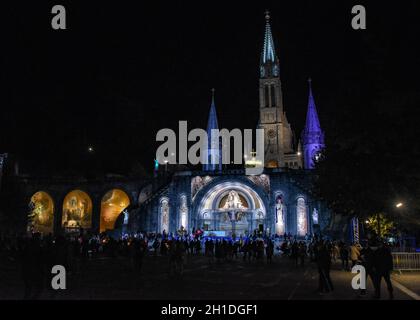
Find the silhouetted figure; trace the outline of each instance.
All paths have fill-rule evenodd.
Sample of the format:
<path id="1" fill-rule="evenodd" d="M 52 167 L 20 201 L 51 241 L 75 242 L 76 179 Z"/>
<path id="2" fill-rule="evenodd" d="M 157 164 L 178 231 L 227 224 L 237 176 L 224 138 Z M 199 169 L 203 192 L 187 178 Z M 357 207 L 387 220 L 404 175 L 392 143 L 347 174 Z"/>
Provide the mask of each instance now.
<path id="1" fill-rule="evenodd" d="M 393 260 L 391 252 L 389 248 L 386 244 L 382 244 L 376 251 L 373 256 L 373 265 L 376 272 L 375 298 L 379 299 L 381 292 L 381 282 L 383 277 L 385 280 L 389 294 L 389 298 L 392 299 L 394 298 L 393 293 L 393 288 L 390 277 L 390 273 L 393 269 Z"/>
<path id="2" fill-rule="evenodd" d="M 134 243 L 134 262 L 135 270 L 139 272 L 141 271 L 145 254 L 146 254 L 147 249 L 147 245 L 145 241 L 142 239 L 136 239 Z"/>
<path id="3" fill-rule="evenodd" d="M 342 269 L 348 271 L 349 269 L 349 250 L 346 244 L 345 243 L 341 243 L 339 250 L 340 257 L 342 264 Z"/>
<path id="4" fill-rule="evenodd" d="M 213 240 L 209 239 L 211 240 L 206 240 L 205 245 L 205 254 L 208 258 L 209 265 L 210 263 L 211 265 L 214 261 L 214 244 Z"/>
<path id="5" fill-rule="evenodd" d="M 352 268 L 356 265 L 359 260 L 360 256 L 360 250 L 362 249 L 360 245 L 361 244 L 355 243 L 350 247 L 350 258 L 352 262 Z"/>
<path id="6" fill-rule="evenodd" d="M 299 251 L 299 247 L 297 242 L 296 241 L 292 243 L 291 249 L 291 253 L 290 258 L 293 259 L 294 262 L 296 267 L 298 266 Z"/>
<path id="7" fill-rule="evenodd" d="M 318 268 L 319 276 L 319 281 L 318 292 L 321 293 L 333 291 L 334 289 L 330 276 L 331 257 L 327 247 L 326 247 L 324 243 L 320 241 L 316 247 L 315 255 Z"/>
<path id="8" fill-rule="evenodd" d="M 158 249 L 159 251 L 160 244 L 159 240 L 156 238 L 153 243 L 152 246 L 154 250 L 153 256 L 156 257 L 157 257 Z"/>
<path id="9" fill-rule="evenodd" d="M 23 249 L 21 258 L 22 264 L 22 275 L 25 289 L 24 294 L 24 299 L 37 299 L 42 295 L 45 274 L 44 267 L 44 256 L 40 241 L 40 233 L 35 233 Z"/>
<path id="10" fill-rule="evenodd" d="M 298 254 L 301 268 L 302 267 L 304 267 L 304 263 L 306 255 L 306 246 L 304 242 L 300 242 L 299 245 L 298 250 Z"/>
<path id="11" fill-rule="evenodd" d="M 274 253 L 274 244 L 272 240 L 268 240 L 266 250 L 266 254 L 267 264 L 272 263 L 272 257 Z"/>

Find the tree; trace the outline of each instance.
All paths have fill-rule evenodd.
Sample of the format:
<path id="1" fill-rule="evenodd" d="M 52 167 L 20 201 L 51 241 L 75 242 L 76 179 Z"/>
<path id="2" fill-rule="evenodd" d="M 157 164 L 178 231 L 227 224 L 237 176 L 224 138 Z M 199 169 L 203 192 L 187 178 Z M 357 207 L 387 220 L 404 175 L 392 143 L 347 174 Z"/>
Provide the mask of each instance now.
<path id="1" fill-rule="evenodd" d="M 369 217 L 378 212 L 391 219 L 398 219 L 403 227 L 420 226 L 420 165 L 418 160 L 420 156 L 420 148 L 417 142 L 420 135 L 420 126 L 417 125 L 416 108 L 420 95 L 407 92 L 402 93 L 395 97 L 395 92 L 380 94 L 361 108 L 350 105 L 345 106 L 334 116 L 335 122 L 326 129 L 327 137 L 326 143 L 327 147 L 321 160 L 316 166 L 317 178 L 315 184 L 315 189 L 318 195 L 327 201 L 334 212 L 350 216 L 358 216 L 364 219 Z M 404 213 L 395 210 L 395 203 L 403 200 L 407 208 Z"/>
<path id="2" fill-rule="evenodd" d="M 388 237 L 392 235 L 395 227 L 395 223 L 387 218 L 384 214 L 379 213 L 374 215 L 373 215 L 366 220 L 366 224 L 369 231 L 373 231 L 375 234 L 381 238 L 384 237 Z"/>

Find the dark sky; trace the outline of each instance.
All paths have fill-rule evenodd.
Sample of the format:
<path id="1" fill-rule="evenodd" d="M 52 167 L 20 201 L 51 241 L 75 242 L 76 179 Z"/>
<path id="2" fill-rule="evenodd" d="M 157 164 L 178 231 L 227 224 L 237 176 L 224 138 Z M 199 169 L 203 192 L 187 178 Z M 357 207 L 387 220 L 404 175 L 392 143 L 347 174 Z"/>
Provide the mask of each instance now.
<path id="1" fill-rule="evenodd" d="M 420 84 L 420 54 L 417 43 L 420 4 L 413 0 L 388 3 L 376 1 L 277 1 L 270 3 L 259 1 L 238 2 L 192 1 L 153 1 L 154 6 L 148 2 L 60 1 L 52 3 L 22 2 L 2 7 L 1 81 L 0 150 L 15 154 L 25 172 L 52 174 L 94 170 L 125 173 L 138 161 L 150 172 L 156 147 L 155 136 L 159 129 L 167 127 L 176 128 L 179 120 L 189 120 L 189 128 L 204 127 L 207 120 L 212 87 L 216 87 L 216 104 L 220 126 L 228 128 L 255 128 L 258 118 L 258 66 L 264 31 L 264 10 L 271 10 L 273 35 L 280 64 L 285 109 L 296 135 L 300 135 L 305 119 L 307 99 L 307 77 L 312 77 L 318 111 L 327 135 L 334 135 L 335 115 L 341 108 L 352 116 L 364 116 L 359 113 L 364 103 L 383 92 L 391 92 L 398 96 L 417 92 Z M 67 12 L 67 31 L 56 31 L 51 28 L 51 6 L 59 3 L 65 5 Z M 357 4 L 365 4 L 367 12 L 367 31 L 356 31 L 351 28 L 351 7 Z M 95 154 L 87 154 L 89 144 L 95 148 Z"/>

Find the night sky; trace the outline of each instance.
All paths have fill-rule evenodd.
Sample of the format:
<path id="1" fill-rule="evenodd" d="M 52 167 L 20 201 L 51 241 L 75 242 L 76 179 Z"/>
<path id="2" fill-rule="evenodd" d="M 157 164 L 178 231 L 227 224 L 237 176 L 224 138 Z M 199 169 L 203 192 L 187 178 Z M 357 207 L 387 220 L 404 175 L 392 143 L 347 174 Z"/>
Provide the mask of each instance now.
<path id="1" fill-rule="evenodd" d="M 411 106 L 419 108 L 420 54 L 418 47 L 419 4 L 417 0 L 392 2 L 392 6 L 378 1 L 294 1 L 265 3 L 261 1 L 244 2 L 184 1 L 177 3 L 173 1 L 134 2 L 59 1 L 52 3 L 31 2 L 2 5 L 2 30 L 0 106 L 0 151 L 14 154 L 23 172 L 42 175 L 63 174 L 84 174 L 88 170 L 126 174 L 139 163 L 150 173 L 156 148 L 155 137 L 157 131 L 165 127 L 176 128 L 179 120 L 189 120 L 189 128 L 205 127 L 211 99 L 211 88 L 216 88 L 216 104 L 220 128 L 255 128 L 258 120 L 258 67 L 264 32 L 264 10 L 270 9 L 273 35 L 279 59 L 285 110 L 296 136 L 300 136 L 305 120 L 307 100 L 307 77 L 311 77 L 320 120 L 328 138 L 334 135 L 338 113 L 361 118 L 370 100 L 386 92 L 396 97 L 414 96 Z M 351 7 L 357 4 L 365 4 L 367 12 L 367 31 L 356 31 L 351 28 Z M 56 31 L 51 28 L 52 4 L 63 4 L 67 10 L 67 31 Z M 92 155 L 86 151 L 90 144 L 96 150 Z"/>

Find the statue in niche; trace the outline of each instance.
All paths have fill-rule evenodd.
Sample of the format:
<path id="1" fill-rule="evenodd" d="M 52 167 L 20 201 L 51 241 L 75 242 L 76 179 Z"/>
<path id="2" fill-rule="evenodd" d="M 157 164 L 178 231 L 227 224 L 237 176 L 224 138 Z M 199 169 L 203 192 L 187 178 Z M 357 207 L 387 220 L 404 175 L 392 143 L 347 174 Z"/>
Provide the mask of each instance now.
<path id="1" fill-rule="evenodd" d="M 276 199 L 276 223 L 279 223 L 284 224 L 284 210 L 283 200 L 281 195 L 279 195 Z"/>
<path id="2" fill-rule="evenodd" d="M 169 223 L 169 207 L 167 202 L 165 200 L 162 205 L 162 226 L 164 230 L 168 229 Z"/>
<path id="3" fill-rule="evenodd" d="M 127 210 L 125 210 L 123 211 L 124 217 L 123 224 L 126 225 L 128 224 L 129 218 L 129 214 Z"/>
<path id="4" fill-rule="evenodd" d="M 230 191 L 226 201 L 224 205 L 223 209 L 240 209 L 244 208 L 244 207 L 240 198 L 237 192 L 232 190 L 233 191 Z"/>
<path id="5" fill-rule="evenodd" d="M 187 200 L 185 196 L 184 195 L 181 199 L 181 204 L 180 208 L 181 216 L 181 227 L 185 228 L 187 227 L 188 213 Z"/>
<path id="6" fill-rule="evenodd" d="M 74 197 L 71 197 L 68 203 L 68 207 L 65 211 L 65 217 L 66 217 L 65 221 L 67 226 L 70 227 L 76 227 L 80 226 L 81 214 L 81 210 L 78 205 L 78 202 L 77 197 L 73 196 Z"/>
<path id="7" fill-rule="evenodd" d="M 319 224 L 319 217 L 318 210 L 315 208 L 314 207 L 312 215 L 313 223 L 314 224 Z"/>

